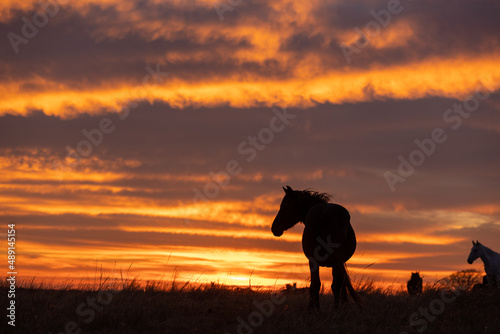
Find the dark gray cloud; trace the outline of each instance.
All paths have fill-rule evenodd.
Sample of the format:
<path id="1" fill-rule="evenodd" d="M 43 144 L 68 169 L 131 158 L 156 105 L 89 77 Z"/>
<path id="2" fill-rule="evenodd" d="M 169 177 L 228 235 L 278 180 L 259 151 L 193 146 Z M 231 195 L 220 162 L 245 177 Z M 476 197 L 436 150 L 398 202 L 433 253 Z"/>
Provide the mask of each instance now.
<path id="1" fill-rule="evenodd" d="M 357 202 L 383 205 L 388 202 L 401 201 L 414 208 L 460 207 L 467 203 L 471 204 L 490 203 L 498 185 L 496 174 L 500 162 L 498 154 L 499 132 L 488 128 L 500 116 L 495 103 L 485 104 L 457 129 L 453 130 L 442 118 L 444 111 L 458 101 L 433 98 L 414 101 L 375 102 L 346 105 L 321 105 L 307 110 L 289 109 L 288 112 L 297 116 L 283 131 L 275 134 L 273 140 L 249 162 L 250 153 L 241 154 L 237 147 L 268 126 L 274 115 L 270 108 L 243 109 L 219 108 L 187 108 L 181 111 L 160 103 L 152 105 L 143 103 L 124 120 L 113 114 L 94 116 L 84 115 L 74 119 L 65 120 L 37 113 L 29 117 L 3 116 L 0 123 L 0 144 L 5 155 L 24 156 L 27 148 L 47 149 L 38 153 L 38 158 L 50 166 L 55 156 L 62 160 L 67 154 L 66 146 L 77 149 L 80 142 L 89 139 L 81 132 L 96 129 L 103 118 L 109 118 L 115 126 L 113 133 L 103 134 L 102 143 L 94 148 L 88 158 L 83 157 L 80 164 L 64 166 L 72 170 L 93 169 L 97 171 L 132 173 L 133 177 L 110 181 L 100 181 L 106 184 L 127 187 L 149 187 L 158 191 L 154 194 L 127 190 L 122 194 L 161 198 L 177 196 L 181 199 L 190 198 L 193 186 L 202 187 L 206 181 L 196 181 L 188 176 L 208 176 L 208 172 L 217 172 L 225 169 L 228 161 L 237 160 L 243 168 L 243 173 L 233 179 L 234 192 L 221 192 L 221 199 L 237 196 L 247 200 L 268 191 L 270 185 L 279 190 L 282 182 L 275 178 L 281 174 L 300 187 L 324 188 L 327 179 L 327 190 L 349 197 L 356 193 Z M 419 149 L 414 140 L 428 140 L 434 128 L 442 128 L 448 138 L 443 144 L 436 144 L 435 150 L 405 183 L 398 184 L 396 193 L 392 195 L 382 174 L 386 171 L 397 171 L 401 156 L 408 160 L 411 152 Z M 309 180 L 298 177 L 321 169 L 323 176 L 318 180 Z M 262 181 L 256 183 L 241 177 L 261 173 Z M 155 180 L 151 175 L 173 175 L 173 179 Z M 340 170 L 349 172 L 343 176 L 327 176 Z M 434 197 L 425 195 L 428 187 L 433 187 Z M 137 161 L 141 165 L 128 165 L 125 161 Z M 171 193 L 168 188 L 185 190 Z M 496 94 L 490 98 L 492 102 L 499 99 Z M 183 180 L 179 176 L 189 177 Z"/>
<path id="2" fill-rule="evenodd" d="M 252 50 L 252 46 L 247 36 L 235 37 L 226 36 L 223 28 L 236 19 L 243 25 L 254 16 L 259 20 L 265 20 L 270 9 L 264 4 L 254 5 L 246 4 L 240 7 L 247 17 L 238 20 L 238 16 L 242 15 L 241 11 L 235 11 L 228 16 L 227 22 L 220 22 L 214 8 L 198 6 L 180 7 L 170 4 L 144 5 L 137 1 L 136 8 L 132 10 L 136 16 L 141 18 L 141 27 L 113 5 L 102 5 L 92 4 L 84 12 L 70 7 L 64 7 L 26 44 L 19 44 L 19 53 L 15 53 L 8 39 L 2 39 L 0 57 L 5 63 L 1 71 L 3 80 L 16 80 L 33 78 L 37 76 L 65 83 L 76 89 L 90 86 L 99 86 L 108 82 L 137 80 L 145 76 L 144 68 L 149 59 L 164 59 L 162 67 L 175 67 L 176 76 L 190 81 L 220 77 L 226 77 L 231 74 L 255 72 L 263 76 L 281 76 L 286 74 L 286 64 L 279 64 L 276 60 L 270 59 L 262 63 L 251 61 L 241 61 L 230 55 L 239 50 Z M 12 32 L 22 36 L 23 17 L 31 18 L 36 11 L 25 12 L 15 11 L 9 22 L 0 23 L 0 35 L 5 36 Z M 170 54 L 182 54 L 184 58 L 169 62 Z M 45 87 L 23 87 L 27 89 L 42 89 Z M 198 53 L 205 54 L 202 58 L 192 56 Z M 206 28 L 210 31 L 209 37 L 204 37 Z M 145 22 L 150 25 L 144 30 Z"/>
<path id="3" fill-rule="evenodd" d="M 311 13 L 314 24 L 308 23 L 300 24 L 298 19 L 285 24 L 280 20 L 275 20 L 281 13 L 264 2 L 244 3 L 225 15 L 225 20 L 221 22 L 214 8 L 199 6 L 179 6 L 167 3 L 147 4 L 136 2 L 132 11 L 139 21 L 133 21 L 114 5 L 91 5 L 83 12 L 68 6 L 64 7 L 26 44 L 21 44 L 19 54 L 14 53 L 7 37 L 2 39 L 0 58 L 3 63 L 0 70 L 2 80 L 16 80 L 40 77 L 64 83 L 74 88 L 103 85 L 107 82 L 132 81 L 144 76 L 143 67 L 152 59 L 158 60 L 178 77 L 188 81 L 219 80 L 229 77 L 244 77 L 285 79 L 291 76 L 305 55 L 318 55 L 324 68 L 342 70 L 346 67 L 365 68 L 378 64 L 389 66 L 445 56 L 476 56 L 480 53 L 493 55 L 498 52 L 498 35 L 500 28 L 496 15 L 500 10 L 497 1 L 459 1 L 450 6 L 434 1 L 401 2 L 404 9 L 400 14 L 393 15 L 389 24 L 381 29 L 381 36 L 400 21 L 409 22 L 414 32 L 408 41 L 379 49 L 369 46 L 352 55 L 353 63 L 347 64 L 338 39 L 339 33 L 352 32 L 355 27 L 363 28 L 368 22 L 375 20 L 370 11 L 380 11 L 387 7 L 386 1 L 343 4 L 323 2 Z M 260 52 L 248 33 L 237 32 L 252 23 L 281 34 L 280 50 L 276 55 L 263 60 L 239 59 L 239 51 Z M 22 17 L 32 17 L 34 12 L 15 11 L 9 21 L 0 23 L 0 35 L 6 36 L 11 32 L 21 35 Z M 45 87 L 24 86 L 23 90 L 39 90 Z M 228 25 L 235 33 L 231 36 L 227 35 Z"/>
<path id="4" fill-rule="evenodd" d="M 400 1 L 398 8 L 399 13 L 387 16 L 387 12 L 389 1 L 338 3 L 322 2 L 314 12 L 314 16 L 321 27 L 328 27 L 330 31 L 355 32 L 355 28 L 359 28 L 371 40 L 388 34 L 390 29 L 399 23 L 406 22 L 413 30 L 412 36 L 400 37 L 402 43 L 393 43 L 381 49 L 377 49 L 370 45 L 360 48 L 360 52 L 352 55 L 351 67 L 366 67 L 374 64 L 393 65 L 420 61 L 428 58 L 444 56 L 458 56 L 474 57 L 481 53 L 488 53 L 492 55 L 498 52 L 499 44 L 495 36 L 500 30 L 500 25 L 496 17 L 500 10 L 498 2 L 489 0 L 473 2 L 464 0 L 455 2 L 452 7 L 443 2 L 429 1 Z M 343 54 L 339 53 L 341 42 L 332 37 L 328 47 L 323 50 L 325 63 L 333 65 L 346 64 Z M 370 38 L 370 30 L 375 31 L 373 27 L 366 28 L 371 22 L 377 24 L 380 29 Z M 372 11 L 382 20 L 383 24 L 377 20 Z M 360 39 L 360 46 L 365 43 Z"/>

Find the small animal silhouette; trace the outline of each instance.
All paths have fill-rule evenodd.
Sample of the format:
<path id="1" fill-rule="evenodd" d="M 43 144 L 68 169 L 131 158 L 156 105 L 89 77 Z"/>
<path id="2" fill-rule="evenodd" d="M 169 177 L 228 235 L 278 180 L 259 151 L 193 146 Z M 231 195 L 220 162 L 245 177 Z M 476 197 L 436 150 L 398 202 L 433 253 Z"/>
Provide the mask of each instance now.
<path id="1" fill-rule="evenodd" d="M 421 294 L 422 292 L 422 277 L 420 277 L 419 272 L 415 272 L 415 273 L 412 272 L 411 278 L 407 283 L 407 288 L 409 295 L 414 295 Z"/>

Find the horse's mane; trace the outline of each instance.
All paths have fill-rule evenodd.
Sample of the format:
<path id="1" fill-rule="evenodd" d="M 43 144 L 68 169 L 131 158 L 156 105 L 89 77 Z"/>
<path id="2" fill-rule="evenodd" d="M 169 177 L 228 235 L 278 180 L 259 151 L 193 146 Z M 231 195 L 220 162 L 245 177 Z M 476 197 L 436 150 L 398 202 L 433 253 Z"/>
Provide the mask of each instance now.
<path id="1" fill-rule="evenodd" d="M 306 190 L 298 191 L 304 196 L 312 198 L 320 202 L 327 203 L 329 203 L 332 196 L 330 194 L 326 193 L 322 193 L 315 191 L 311 189 L 304 189 Z"/>
<path id="2" fill-rule="evenodd" d="M 483 247 L 484 250 L 485 248 L 486 252 L 494 253 L 499 254 L 500 254 L 500 253 L 499 253 L 484 245 L 478 242 L 479 245 Z"/>

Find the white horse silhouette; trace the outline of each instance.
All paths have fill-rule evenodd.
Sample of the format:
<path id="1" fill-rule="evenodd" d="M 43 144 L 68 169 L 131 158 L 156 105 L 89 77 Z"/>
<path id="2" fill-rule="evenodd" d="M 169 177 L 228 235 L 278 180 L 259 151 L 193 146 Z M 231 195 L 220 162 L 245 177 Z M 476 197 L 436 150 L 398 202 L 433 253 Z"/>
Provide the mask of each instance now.
<path id="1" fill-rule="evenodd" d="M 496 286 L 500 286 L 500 254 L 496 252 L 481 244 L 477 240 L 476 242 L 472 241 L 473 245 L 467 261 L 471 265 L 479 256 L 484 264 L 484 268 L 489 280 L 490 286 L 492 285 L 491 279 L 496 282 Z"/>

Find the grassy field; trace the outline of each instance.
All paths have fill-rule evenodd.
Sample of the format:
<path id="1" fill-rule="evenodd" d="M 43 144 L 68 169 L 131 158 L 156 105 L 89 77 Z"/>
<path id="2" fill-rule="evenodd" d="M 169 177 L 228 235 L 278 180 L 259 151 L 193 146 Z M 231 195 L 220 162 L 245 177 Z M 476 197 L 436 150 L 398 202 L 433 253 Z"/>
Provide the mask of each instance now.
<path id="1" fill-rule="evenodd" d="M 422 295 L 411 297 L 403 293 L 390 293 L 367 283 L 359 292 L 364 304 L 362 310 L 352 303 L 344 305 L 337 309 L 332 308 L 334 296 L 326 292 L 321 296 L 321 309 L 317 311 L 308 311 L 308 292 L 303 290 L 293 292 L 267 291 L 258 291 L 213 285 L 184 286 L 178 285 L 163 286 L 159 284 L 141 287 L 133 282 L 123 289 L 74 290 L 69 288 L 49 289 L 42 286 L 16 289 L 16 328 L 8 326 L 5 315 L 0 328 L 3 333 L 154 333 L 371 333 L 500 333 L 500 290 L 461 291 L 449 289 L 427 288 Z M 2 305 L 7 305 L 7 288 L 2 285 Z"/>

